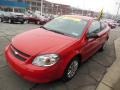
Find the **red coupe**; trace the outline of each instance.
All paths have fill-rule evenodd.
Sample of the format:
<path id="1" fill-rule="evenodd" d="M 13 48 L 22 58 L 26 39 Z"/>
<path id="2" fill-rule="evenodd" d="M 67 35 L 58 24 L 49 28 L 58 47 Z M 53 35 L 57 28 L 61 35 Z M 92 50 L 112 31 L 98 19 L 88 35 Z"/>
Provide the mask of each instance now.
<path id="1" fill-rule="evenodd" d="M 33 22 L 34 23 L 40 25 L 42 25 L 48 22 L 50 20 L 48 20 L 42 16 L 36 17 L 38 16 L 30 16 L 32 17 L 27 17 L 26 19 L 27 23 Z"/>
<path id="2" fill-rule="evenodd" d="M 72 79 L 75 75 L 77 71 L 80 64 L 87 60 L 87 59 L 93 55 L 98 51 L 103 50 L 104 45 L 106 41 L 107 41 L 109 37 L 109 33 L 110 29 L 109 26 L 93 18 L 89 17 L 73 15 L 66 15 L 54 19 L 47 23 L 41 27 L 30 31 L 25 32 L 13 38 L 10 44 L 6 47 L 5 51 L 5 55 L 8 63 L 12 70 L 25 79 L 36 83 L 45 83 L 53 81 L 61 78 L 65 81 Z"/>

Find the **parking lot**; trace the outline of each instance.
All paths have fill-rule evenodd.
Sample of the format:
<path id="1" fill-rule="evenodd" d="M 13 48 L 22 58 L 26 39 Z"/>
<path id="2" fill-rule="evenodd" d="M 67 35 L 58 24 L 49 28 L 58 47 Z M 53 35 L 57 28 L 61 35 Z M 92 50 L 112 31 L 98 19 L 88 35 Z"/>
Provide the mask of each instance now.
<path id="1" fill-rule="evenodd" d="M 13 71 L 10 70 L 4 57 L 4 49 L 7 44 L 11 41 L 11 38 L 20 33 L 27 31 L 31 29 L 37 28 L 41 27 L 39 25 L 29 24 L 16 24 L 0 23 L 0 90 L 95 90 L 100 81 L 103 77 L 106 72 L 107 72 L 107 68 L 114 62 L 116 57 L 115 58 L 114 40 L 120 37 L 120 28 L 118 27 L 115 29 L 111 30 L 110 34 L 110 38 L 106 44 L 105 46 L 105 50 L 103 52 L 99 52 L 95 55 L 88 60 L 90 61 L 88 61 L 82 65 L 81 66 L 76 76 L 70 81 L 65 83 L 60 80 L 53 82 L 45 84 L 38 84 L 26 81 L 27 80 L 24 80 L 13 72 Z"/>

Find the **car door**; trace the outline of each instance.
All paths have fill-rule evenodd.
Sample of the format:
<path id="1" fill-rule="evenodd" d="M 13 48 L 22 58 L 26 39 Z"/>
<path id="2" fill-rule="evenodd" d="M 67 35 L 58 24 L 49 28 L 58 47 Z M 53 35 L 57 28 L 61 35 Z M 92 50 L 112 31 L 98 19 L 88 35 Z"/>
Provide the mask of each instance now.
<path id="1" fill-rule="evenodd" d="M 83 60 L 84 61 L 94 54 L 99 48 L 100 46 L 100 37 L 96 38 L 86 38 L 86 42 L 85 43 L 85 44 L 81 50 L 82 50 L 82 57 L 84 57 Z M 88 34 L 95 33 L 99 33 L 100 31 L 100 22 L 98 21 L 93 21 L 91 25 L 90 24 L 90 29 L 89 27 L 87 34 L 86 32 L 86 37 L 87 37 Z"/>
<path id="2" fill-rule="evenodd" d="M 109 30 L 111 29 L 107 27 L 107 25 L 104 23 L 103 22 L 100 23 L 101 24 L 101 28 L 100 29 L 101 30 L 99 34 L 101 34 L 100 36 L 101 38 L 100 38 L 100 45 L 103 45 L 107 41 L 109 37 Z M 102 34 L 101 33 L 102 33 Z"/>

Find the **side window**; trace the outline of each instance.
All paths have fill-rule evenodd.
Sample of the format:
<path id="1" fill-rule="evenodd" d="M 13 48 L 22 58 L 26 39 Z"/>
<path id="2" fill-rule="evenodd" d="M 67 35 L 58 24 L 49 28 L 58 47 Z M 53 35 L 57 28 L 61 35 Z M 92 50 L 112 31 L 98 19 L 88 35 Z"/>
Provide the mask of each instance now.
<path id="1" fill-rule="evenodd" d="M 94 21 L 91 25 L 89 29 L 88 33 L 96 33 L 100 32 L 100 22 L 96 21 Z"/>
<path id="2" fill-rule="evenodd" d="M 101 22 L 101 30 L 104 30 L 106 27 L 105 23 Z"/>

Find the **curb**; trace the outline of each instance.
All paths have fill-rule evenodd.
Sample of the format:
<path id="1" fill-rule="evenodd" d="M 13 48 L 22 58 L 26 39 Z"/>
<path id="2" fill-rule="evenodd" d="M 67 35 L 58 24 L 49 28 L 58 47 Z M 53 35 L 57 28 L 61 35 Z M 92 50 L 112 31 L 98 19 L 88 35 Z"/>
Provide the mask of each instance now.
<path id="1" fill-rule="evenodd" d="M 115 62 L 111 65 L 111 67 L 107 69 L 107 73 L 106 73 L 101 81 L 96 89 L 97 90 L 114 90 L 114 86 L 118 81 L 120 78 L 120 38 L 118 38 L 118 39 L 114 41 L 115 47 L 116 58 Z"/>

